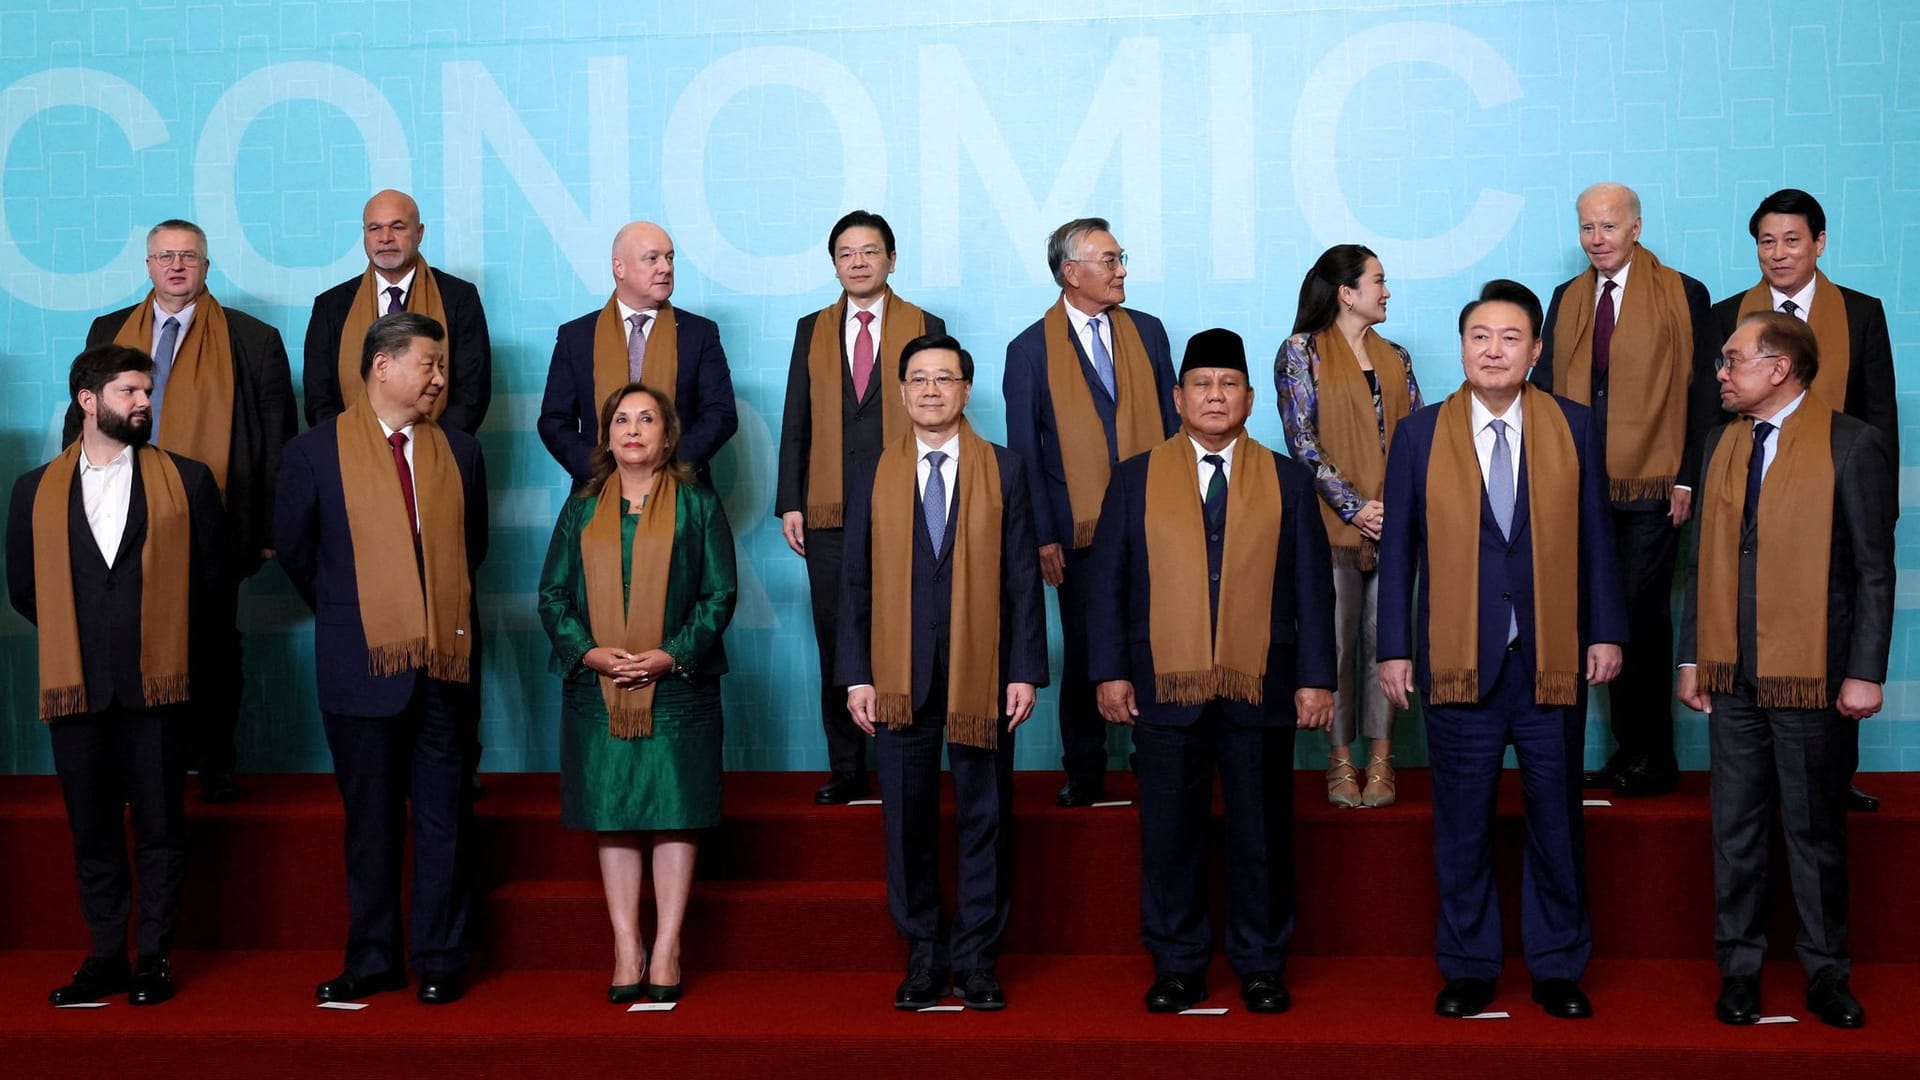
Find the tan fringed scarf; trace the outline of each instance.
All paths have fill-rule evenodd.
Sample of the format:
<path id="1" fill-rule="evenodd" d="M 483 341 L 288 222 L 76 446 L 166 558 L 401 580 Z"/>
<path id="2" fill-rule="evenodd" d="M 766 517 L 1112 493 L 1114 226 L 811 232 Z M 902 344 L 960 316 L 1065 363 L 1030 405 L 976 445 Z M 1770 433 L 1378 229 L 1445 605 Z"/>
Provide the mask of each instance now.
<path id="1" fill-rule="evenodd" d="M 838 528 L 843 526 L 844 462 L 842 378 L 846 362 L 844 340 L 847 300 L 846 294 L 816 316 L 808 356 L 810 432 L 806 501 L 806 523 L 809 528 Z M 900 298 L 889 289 L 884 294 L 881 337 L 875 356 L 876 395 L 882 418 L 883 444 L 890 445 L 908 431 L 909 420 L 899 392 L 899 358 L 906 345 L 926 332 L 925 312 Z"/>
<path id="2" fill-rule="evenodd" d="M 610 298 L 596 320 L 593 350 L 593 379 L 596 410 L 615 391 L 630 383 L 628 340 L 631 329 L 620 316 L 617 298 Z M 677 395 L 678 352 L 676 319 L 671 304 L 662 302 L 658 308 L 647 332 L 641 373 L 644 384 L 673 400 Z M 683 424 L 690 419 L 682 412 Z"/>
<path id="3" fill-rule="evenodd" d="M 1335 327 L 1312 336 L 1319 363 L 1317 378 L 1317 421 L 1321 444 L 1327 458 L 1364 500 L 1380 499 L 1383 491 L 1386 451 L 1398 422 L 1412 410 L 1405 363 L 1393 345 L 1369 328 L 1362 340 L 1380 387 L 1380 411 L 1377 415 L 1363 370 L 1344 336 Z M 1331 544 L 1335 564 L 1371 571 L 1377 560 L 1377 544 L 1347 522 L 1322 498 L 1319 509 Z M 1384 421 L 1385 442 L 1380 433 Z"/>
<path id="4" fill-rule="evenodd" d="M 371 263 L 363 276 L 344 323 L 339 346 L 338 375 L 343 410 L 351 407 L 364 398 L 364 382 L 360 373 L 365 336 L 370 326 L 382 315 L 388 298 L 382 292 Z M 413 282 L 406 295 L 406 311 L 424 315 L 439 323 L 446 332 L 446 356 L 450 371 L 454 360 L 452 328 L 448 324 L 437 282 L 424 257 L 416 255 L 413 267 Z M 446 407 L 450 394 L 442 393 L 434 400 L 429 419 L 436 420 Z M 406 276 L 406 270 L 402 270 L 391 276 L 396 281 Z"/>
<path id="5" fill-rule="evenodd" d="M 994 449 L 962 418 L 956 467 L 957 498 L 951 559 L 953 569 L 946 723 L 948 743 L 994 750 L 1001 712 L 999 652 L 1001 571 L 1002 490 Z M 910 431 L 883 451 L 873 482 L 871 545 L 873 568 L 871 652 L 878 718 L 891 730 L 899 731 L 913 724 L 912 595 L 915 508 L 919 501 L 917 470 L 919 454 L 915 434 Z"/>
<path id="6" fill-rule="evenodd" d="M 1425 523 L 1429 558 L 1431 704 L 1470 704 L 1479 700 L 1479 554 L 1484 482 L 1475 448 L 1470 389 L 1463 386 L 1442 404 L 1429 457 Z M 1574 705 L 1583 671 L 1578 625 L 1580 467 L 1570 429 L 1553 396 L 1524 383 L 1521 392 L 1523 446 L 1514 451 L 1524 453 L 1533 572 L 1536 673 L 1534 701 L 1542 705 Z"/>
<path id="7" fill-rule="evenodd" d="M 411 435 L 414 453 L 412 469 L 418 512 L 425 587 L 411 554 L 414 541 L 391 447 L 364 393 L 338 417 L 336 435 L 363 630 L 368 646 L 368 669 L 372 675 L 389 676 L 424 666 L 431 678 L 464 683 L 470 678 L 471 628 L 471 586 L 466 547 L 464 486 L 446 435 L 431 421 L 415 422 Z"/>
<path id="8" fill-rule="evenodd" d="M 1050 307 L 1044 318 L 1043 332 L 1047 356 L 1047 377 L 1074 524 L 1071 548 L 1090 547 L 1110 474 L 1106 437 L 1087 382 L 1063 300 Z M 1112 357 L 1117 394 L 1116 409 L 1117 460 L 1124 460 L 1150 449 L 1166 437 L 1151 362 L 1140 334 L 1125 310 L 1114 306 L 1105 313 L 1111 320 Z"/>
<path id="9" fill-rule="evenodd" d="M 1191 439 L 1182 432 L 1152 449 L 1148 464 L 1144 529 L 1150 580 L 1150 644 L 1156 676 L 1156 700 L 1188 706 L 1223 697 L 1261 705 L 1271 633 L 1271 609 L 1282 518 L 1279 478 L 1271 452 L 1243 430 L 1232 452 L 1217 624 L 1211 610 L 1205 522 L 1197 453 Z"/>
<path id="10" fill-rule="evenodd" d="M 1618 318 L 1610 344 L 1606 454 L 1610 501 L 1620 503 L 1665 499 L 1671 494 L 1685 448 L 1688 392 L 1692 377 L 1693 329 L 1681 273 L 1666 267 L 1645 247 L 1636 247 L 1630 284 L 1619 298 Z M 1592 359 L 1598 274 L 1591 266 L 1565 289 L 1554 328 L 1553 385 L 1558 393 L 1581 404 L 1592 404 Z"/>
<path id="11" fill-rule="evenodd" d="M 142 577 L 140 665 L 144 703 L 150 708 L 188 699 L 191 514 L 179 471 L 167 453 L 149 445 L 135 450 L 147 513 L 146 537 L 140 552 Z M 69 529 L 70 505 L 84 440 L 78 438 L 47 466 L 33 498 L 32 525 L 39 648 L 39 715 L 43 722 L 88 710 L 73 586 Z"/>
<path id="12" fill-rule="evenodd" d="M 234 378 L 230 336 L 224 310 L 210 292 L 203 290 L 195 301 L 194 317 L 184 337 L 177 342 L 163 407 L 164 424 L 155 444 L 207 465 L 220 489 L 225 492 L 232 437 Z M 154 294 L 150 291 L 145 300 L 130 314 L 114 338 L 114 343 L 148 353 L 154 345 Z"/>
<path id="13" fill-rule="evenodd" d="M 1826 619 L 1835 477 L 1831 449 L 1832 411 L 1811 395 L 1788 417 L 1775 436 L 1779 441 L 1759 498 L 1756 580 L 1766 583 L 1756 596 L 1756 703 L 1763 708 L 1819 709 L 1829 706 L 1827 661 L 1828 627 Z M 1741 526 L 1753 439 L 1753 424 L 1736 421 L 1726 429 L 1707 468 L 1709 498 L 1700 515 L 1697 657 L 1701 689 L 1719 694 L 1733 691 L 1740 668 L 1738 618 Z"/>
<path id="14" fill-rule="evenodd" d="M 1819 362 L 1817 375 L 1810 388 L 1835 411 L 1846 412 L 1851 360 L 1850 330 L 1844 295 L 1822 272 L 1816 270 L 1811 312 L 1805 318 L 1817 341 Z M 1742 319 L 1756 312 L 1775 311 L 1768 283 L 1764 279 L 1743 295 L 1737 316 Z"/>
<path id="15" fill-rule="evenodd" d="M 656 474 L 653 490 L 640 511 L 632 542 L 630 586 L 623 577 L 621 486 L 618 473 L 608 477 L 602 487 L 593 516 L 581 534 L 580 545 L 586 582 L 589 623 L 595 642 L 637 653 L 659 648 L 664 640 L 664 617 L 677 516 L 677 482 L 669 471 Z M 615 738 L 651 737 L 656 685 L 651 682 L 631 690 L 618 687 L 612 678 L 602 675 L 598 678 L 609 716 L 609 734 Z"/>

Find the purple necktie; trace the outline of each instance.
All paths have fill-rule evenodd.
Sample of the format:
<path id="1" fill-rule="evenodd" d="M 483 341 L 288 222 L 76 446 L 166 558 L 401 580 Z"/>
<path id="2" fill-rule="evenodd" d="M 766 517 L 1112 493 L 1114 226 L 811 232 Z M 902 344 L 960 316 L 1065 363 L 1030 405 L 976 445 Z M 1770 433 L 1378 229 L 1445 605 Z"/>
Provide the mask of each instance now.
<path id="1" fill-rule="evenodd" d="M 394 314 L 404 311 L 404 292 L 399 286 L 391 286 L 385 290 L 389 297 L 389 302 L 385 314 Z"/>
<path id="2" fill-rule="evenodd" d="M 1610 345 L 1616 322 L 1613 298 L 1613 293 L 1618 285 L 1611 278 L 1603 283 L 1601 295 L 1596 307 L 1594 341 L 1592 359 L 1592 381 L 1597 384 L 1606 380 L 1610 362 Z"/>
<path id="3" fill-rule="evenodd" d="M 629 378 L 631 382 L 637 383 L 641 381 L 646 345 L 645 328 L 652 317 L 649 313 L 637 312 L 628 318 L 631 328 L 628 340 Z"/>

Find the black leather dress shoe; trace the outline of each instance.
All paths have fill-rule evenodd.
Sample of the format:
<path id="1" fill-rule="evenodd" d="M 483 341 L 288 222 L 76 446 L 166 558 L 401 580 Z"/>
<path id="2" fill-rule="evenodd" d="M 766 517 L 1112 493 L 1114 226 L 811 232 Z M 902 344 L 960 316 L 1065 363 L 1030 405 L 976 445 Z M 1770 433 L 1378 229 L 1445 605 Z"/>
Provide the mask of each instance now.
<path id="1" fill-rule="evenodd" d="M 461 972 L 422 973 L 417 990 L 417 998 L 422 1004 L 435 1005 L 450 1004 L 457 1001 L 464 994 L 464 980 Z"/>
<path id="2" fill-rule="evenodd" d="M 851 801 L 868 797 L 870 789 L 868 774 L 833 772 L 827 783 L 815 791 L 814 802 L 819 805 L 843 805 Z"/>
<path id="3" fill-rule="evenodd" d="M 1155 980 L 1145 995 L 1145 1003 L 1148 1011 L 1158 1013 L 1177 1013 L 1197 1005 L 1209 995 L 1203 975 L 1187 975 L 1162 973 L 1157 975 Z"/>
<path id="4" fill-rule="evenodd" d="M 1287 1012 L 1291 1005 L 1291 996 L 1280 975 L 1275 972 L 1259 972 L 1244 977 L 1241 982 L 1241 996 L 1248 1010 L 1256 1013 L 1275 1014 Z"/>
<path id="5" fill-rule="evenodd" d="M 132 979 L 132 972 L 124 956 L 102 958 L 88 957 L 73 974 L 69 983 L 50 992 L 48 1001 L 57 1006 L 87 1003 L 129 989 Z"/>
<path id="6" fill-rule="evenodd" d="M 1619 772 L 1612 787 L 1612 793 L 1616 796 L 1630 798 L 1659 796 L 1671 793 L 1677 785 L 1678 774 L 1676 769 L 1657 768 L 1645 763 L 1638 763 Z"/>
<path id="7" fill-rule="evenodd" d="M 1618 752 L 1608 758 L 1601 768 L 1583 772 L 1583 783 L 1585 788 L 1612 788 L 1618 783 L 1619 777 L 1628 763 Z"/>
<path id="8" fill-rule="evenodd" d="M 1101 785 L 1069 783 L 1061 788 L 1056 799 L 1056 804 L 1064 808 L 1085 807 L 1104 800 L 1106 795 Z"/>
<path id="9" fill-rule="evenodd" d="M 359 975 L 344 973 L 318 985 L 315 992 L 316 999 L 321 1002 L 346 1002 L 357 1001 L 373 994 L 403 989 L 407 982 L 405 974 L 399 971 L 391 971 L 370 975 Z"/>
<path id="10" fill-rule="evenodd" d="M 1473 978 L 1450 979 L 1436 997 L 1435 1010 L 1436 1015 L 1451 1017 L 1465 1017 L 1484 1012 L 1494 999 L 1495 987 L 1493 981 Z"/>
<path id="11" fill-rule="evenodd" d="M 1715 1016 L 1722 1023 L 1732 1025 L 1748 1025 L 1756 1023 L 1762 1016 L 1760 981 L 1757 976 L 1724 976 L 1715 1008 Z"/>
<path id="12" fill-rule="evenodd" d="M 1850 786 L 1846 799 L 1846 807 L 1849 811 L 1859 813 L 1874 813 L 1879 809 L 1880 801 L 1878 797 L 1868 794 L 1854 786 Z"/>
<path id="13" fill-rule="evenodd" d="M 1531 995 L 1533 1001 L 1541 1006 L 1548 1016 L 1565 1019 L 1587 1019 L 1593 1017 L 1591 1002 L 1573 979 L 1541 979 L 1534 982 Z"/>
<path id="14" fill-rule="evenodd" d="M 142 957 L 135 968 L 129 992 L 129 1003 L 136 1006 L 156 1005 L 171 999 L 176 994 L 168 960 L 163 957 Z"/>
<path id="15" fill-rule="evenodd" d="M 997 1011 L 1005 1008 L 1007 1001 L 992 969 L 975 969 L 955 972 L 955 985 L 963 1003 L 969 1009 L 983 1011 Z"/>
<path id="16" fill-rule="evenodd" d="M 896 990 L 894 1008 L 902 1010 L 916 1010 L 938 1004 L 949 993 L 949 975 L 943 970 L 916 969 L 910 972 Z"/>
<path id="17" fill-rule="evenodd" d="M 202 804 L 230 804 L 238 801 L 241 797 L 231 773 L 201 772 L 199 784 L 199 797 Z"/>
<path id="18" fill-rule="evenodd" d="M 1851 993 L 1848 984 L 1848 977 L 1835 968 L 1829 967 L 1813 976 L 1806 993 L 1805 1003 L 1808 1009 L 1816 1014 L 1822 1022 L 1837 1028 L 1859 1028 L 1865 1024 L 1864 1008 Z"/>

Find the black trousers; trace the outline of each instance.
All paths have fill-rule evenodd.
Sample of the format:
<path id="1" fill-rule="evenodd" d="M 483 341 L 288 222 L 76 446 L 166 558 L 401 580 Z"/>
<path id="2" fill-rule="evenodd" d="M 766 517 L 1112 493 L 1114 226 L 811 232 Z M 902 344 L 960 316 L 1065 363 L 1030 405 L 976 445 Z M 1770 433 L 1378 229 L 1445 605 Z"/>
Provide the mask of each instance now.
<path id="1" fill-rule="evenodd" d="M 413 882 L 407 960 L 417 973 L 443 973 L 464 970 L 470 957 L 466 934 L 470 903 L 466 848 L 472 837 L 471 805 L 467 795 L 473 764 L 475 717 L 471 689 L 422 677 L 406 710 L 392 717 L 361 717 L 324 713 L 323 721 L 345 810 L 345 847 L 350 919 L 345 971 L 362 976 L 400 970 L 402 961 L 401 908 L 402 865 L 410 807 L 414 846 Z"/>
<path id="2" fill-rule="evenodd" d="M 1675 568 L 1680 530 L 1673 528 L 1664 510 L 1629 510 L 1614 508 L 1612 514 L 1628 618 L 1628 643 L 1624 646 L 1621 672 L 1609 685 L 1610 727 L 1618 748 L 1609 764 L 1622 768 L 1642 762 L 1655 771 L 1675 770 L 1673 662 L 1674 656 L 1672 606 Z"/>
<path id="3" fill-rule="evenodd" d="M 1092 590 L 1110 585 L 1092 580 L 1089 570 L 1090 549 L 1073 550 L 1063 543 L 1065 567 L 1062 585 L 1055 591 L 1063 637 L 1062 675 L 1058 685 L 1058 721 L 1062 753 L 1062 763 L 1068 782 L 1078 787 L 1103 785 L 1109 757 L 1107 740 L 1109 727 L 1098 710 L 1094 685 L 1088 676 L 1086 609 Z"/>
<path id="4" fill-rule="evenodd" d="M 135 937 L 138 956 L 167 956 L 173 943 L 187 860 L 184 790 L 190 710 L 180 705 L 149 709 L 125 709 L 115 704 L 103 712 L 57 719 L 49 725 L 53 757 L 73 836 L 75 864 L 82 913 L 92 936 L 91 955 L 98 958 L 125 957 L 133 887 L 124 823 L 131 816 L 140 901 Z"/>
<path id="5" fill-rule="evenodd" d="M 834 684 L 838 620 L 843 574 L 844 530 L 807 528 L 804 534 L 807 572 L 820 669 L 820 708 L 830 767 L 832 772 L 864 774 L 867 770 L 867 738 L 853 721 L 847 710 L 845 689 Z"/>
<path id="6" fill-rule="evenodd" d="M 235 771 L 237 760 L 237 724 L 245 688 L 242 635 L 237 626 L 239 580 L 229 576 L 222 582 L 217 602 L 219 608 L 207 618 L 205 637 L 212 651 L 211 661 L 195 672 L 196 703 L 192 742 L 194 764 L 205 775 L 229 776 Z"/>

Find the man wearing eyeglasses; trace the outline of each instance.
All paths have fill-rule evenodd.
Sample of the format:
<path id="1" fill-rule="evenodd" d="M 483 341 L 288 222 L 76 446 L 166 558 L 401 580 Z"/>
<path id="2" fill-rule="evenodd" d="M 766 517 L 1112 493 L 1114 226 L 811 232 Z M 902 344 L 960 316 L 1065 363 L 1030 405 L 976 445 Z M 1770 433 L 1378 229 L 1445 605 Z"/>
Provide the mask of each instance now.
<path id="1" fill-rule="evenodd" d="M 1108 737 L 1087 670 L 1087 607 L 1091 590 L 1102 586 L 1087 571 L 1091 546 L 1109 476 L 1116 463 L 1159 445 L 1179 427 L 1172 396 L 1175 380 L 1167 332 L 1156 317 L 1125 307 L 1126 256 L 1104 218 L 1083 218 L 1067 222 L 1050 234 L 1047 261 L 1062 294 L 1045 315 L 1009 343 L 1003 381 L 1009 447 L 1022 457 L 1037 489 L 1035 520 L 1042 576 L 1056 589 L 1064 640 L 1058 714 L 1065 783 L 1056 800 L 1063 807 L 1086 806 L 1103 799 Z"/>
<path id="2" fill-rule="evenodd" d="M 675 250 L 669 234 L 653 223 L 635 220 L 618 231 L 612 245 L 613 294 L 602 308 L 559 326 L 536 430 L 549 452 L 579 484 L 590 478 L 590 457 L 597 445 L 600 408 L 608 396 L 630 382 L 641 382 L 670 396 L 682 423 L 682 438 L 676 455 L 709 484 L 709 462 L 737 429 L 737 415 L 728 364 L 715 322 L 669 303 L 675 284 Z"/>
<path id="3" fill-rule="evenodd" d="M 1895 582 L 1891 461 L 1887 440 L 1873 425 L 1837 411 L 1816 391 L 1827 361 L 1818 328 L 1784 312 L 1760 311 L 1743 316 L 1722 350 L 1716 376 L 1723 404 L 1738 417 L 1709 435 L 1704 447 L 1697 527 L 1690 559 L 1679 655 L 1678 697 L 1689 707 L 1708 714 L 1716 904 L 1715 955 L 1723 978 L 1715 1015 L 1727 1024 L 1753 1024 L 1761 1018 L 1760 972 L 1765 954 L 1770 840 L 1776 806 L 1786 838 L 1788 874 L 1801 919 L 1796 951 L 1809 980 L 1804 1004 L 1826 1024 L 1849 1029 L 1865 1024 L 1864 1010 L 1849 990 L 1846 806 L 1859 722 L 1881 710 L 1892 628 Z"/>
<path id="4" fill-rule="evenodd" d="M 825 309 L 800 317 L 795 332 L 781 432 L 775 509 L 788 547 L 806 561 L 821 674 L 821 708 L 831 775 L 814 797 L 820 805 L 839 805 L 870 794 L 865 737 L 846 711 L 844 694 L 833 683 L 844 542 L 843 522 L 848 481 L 877 458 L 882 448 L 907 433 L 910 418 L 899 394 L 898 362 L 905 345 L 920 336 L 945 334 L 944 321 L 897 296 L 887 282 L 896 265 L 895 237 L 890 225 L 878 214 L 856 209 L 839 219 L 829 233 L 828 250 L 843 295 Z"/>
<path id="5" fill-rule="evenodd" d="M 999 1010 L 1007 1004 L 994 969 L 1011 899 L 1009 834 L 1014 737 L 1048 676 L 1044 603 L 1034 552 L 1032 503 L 1021 460 L 978 436 L 964 417 L 974 373 L 973 358 L 954 338 L 942 334 L 918 337 L 904 345 L 896 372 L 910 429 L 889 443 L 846 485 L 845 564 L 834 685 L 847 686 L 846 709 L 863 732 L 874 737 L 882 787 L 889 911 L 908 947 L 907 974 L 893 999 L 896 1009 L 915 1010 L 936 1004 L 953 988 L 968 1009 Z M 940 773 L 943 742 L 953 775 L 958 842 L 957 907 L 951 922 L 943 918 L 939 873 Z"/>
<path id="6" fill-rule="evenodd" d="M 1808 323 L 1820 344 L 1820 375 L 1809 388 L 1832 408 L 1870 424 L 1882 434 L 1892 469 L 1883 496 L 1898 514 L 1899 424 L 1892 350 L 1884 307 L 1879 299 L 1832 283 L 1816 265 L 1826 249 L 1826 214 L 1817 199 L 1805 191 L 1788 188 L 1765 197 L 1749 219 L 1749 232 L 1754 239 L 1763 280 L 1746 291 L 1722 300 L 1712 308 L 1720 339 L 1729 340 L 1742 317 L 1757 311 L 1778 311 Z M 1880 800 L 1850 785 L 1846 803 L 1853 812 L 1877 811 Z M 1856 749 L 1849 777 L 1858 765 Z"/>
<path id="7" fill-rule="evenodd" d="M 154 226 L 148 234 L 146 267 L 153 286 L 141 303 L 98 317 L 86 333 L 87 348 L 112 342 L 139 349 L 154 358 L 151 434 L 156 445 L 208 465 L 223 495 L 228 538 L 225 578 L 213 599 L 208 631 L 219 636 L 204 652 L 221 660 L 194 679 L 202 720 L 195 738 L 202 801 L 217 803 L 235 800 L 236 728 L 244 686 L 240 634 L 236 624 L 238 586 L 273 556 L 272 517 L 282 447 L 298 432 L 288 356 L 278 329 L 241 311 L 221 305 L 205 287 L 210 263 L 204 231 L 191 221 L 171 219 Z M 63 445 L 80 436 L 83 418 L 77 405 L 68 407 Z"/>

